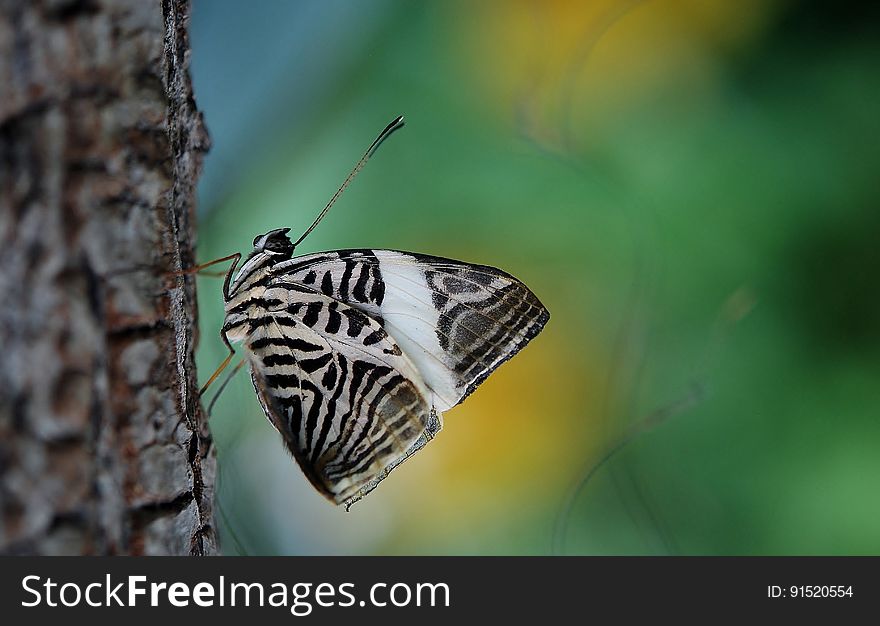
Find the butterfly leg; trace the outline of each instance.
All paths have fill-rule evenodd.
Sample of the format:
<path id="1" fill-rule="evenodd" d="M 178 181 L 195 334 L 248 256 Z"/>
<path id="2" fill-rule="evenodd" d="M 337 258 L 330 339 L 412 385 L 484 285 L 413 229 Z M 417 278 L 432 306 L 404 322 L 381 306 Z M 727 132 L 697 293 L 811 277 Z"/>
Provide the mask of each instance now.
<path id="1" fill-rule="evenodd" d="M 201 270 L 197 273 L 201 276 L 204 276 L 216 278 L 221 278 L 226 276 L 226 272 L 222 271 L 205 271 Z"/>
<path id="2" fill-rule="evenodd" d="M 199 397 L 203 396 L 208 387 L 215 381 L 231 361 L 235 353 L 233 349 L 227 344 L 228 349 L 229 347 L 229 353 L 220 365 L 214 372 L 205 384 L 201 388 L 199 392 Z"/>
<path id="3" fill-rule="evenodd" d="M 208 275 L 221 277 L 225 276 L 228 272 L 203 272 L 203 270 L 214 265 L 240 258 L 240 253 L 235 253 L 230 255 L 200 264 L 193 267 L 168 273 L 172 276 L 183 276 L 197 273 L 201 273 Z"/>
<path id="4" fill-rule="evenodd" d="M 223 381 L 207 407 L 208 417 L 212 414 L 214 406 L 228 384 L 241 369 L 247 360 L 241 359 Z"/>
<path id="5" fill-rule="evenodd" d="M 213 407 L 220 395 L 234 375 L 240 370 L 245 361 L 243 358 L 222 383 L 220 388 L 211 400 L 207 411 L 208 417 L 210 417 Z M 206 384 L 202 388 L 199 393 L 200 398 L 202 396 L 210 383 L 214 381 L 219 374 L 225 368 L 232 356 L 231 353 L 224 362 L 212 376 Z M 182 417 L 178 421 L 175 427 L 175 431 L 183 422 L 186 417 Z M 211 440 L 209 443 L 209 450 L 210 446 Z"/>
<path id="6" fill-rule="evenodd" d="M 240 253 L 233 254 L 195 267 L 190 271 L 196 271 L 215 264 L 226 261 L 232 261 L 226 273 L 223 288 L 224 298 L 228 300 L 229 285 L 233 273 L 241 257 Z M 221 329 L 220 334 L 222 340 L 230 352 L 225 359 L 200 390 L 199 395 L 201 397 L 210 385 L 222 372 L 227 367 L 235 353 L 226 334 L 225 330 Z M 234 371 L 238 371 L 239 364 Z"/>

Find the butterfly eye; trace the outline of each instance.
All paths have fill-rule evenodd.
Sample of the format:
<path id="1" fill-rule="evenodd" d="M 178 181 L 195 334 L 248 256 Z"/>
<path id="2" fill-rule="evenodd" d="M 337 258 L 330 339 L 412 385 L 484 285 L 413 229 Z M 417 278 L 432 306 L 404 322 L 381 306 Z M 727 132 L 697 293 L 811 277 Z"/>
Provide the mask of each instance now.
<path id="1" fill-rule="evenodd" d="M 289 258 L 292 254 L 294 247 L 287 235 L 290 229 L 286 228 L 271 231 L 257 238 L 259 243 L 255 244 L 255 248 L 259 248 L 264 251 L 274 255 L 281 255 Z"/>
<path id="2" fill-rule="evenodd" d="M 285 238 L 284 240 L 272 240 L 274 239 L 267 240 L 264 246 L 264 250 L 275 253 L 282 253 L 287 254 L 292 253 L 293 247 L 290 241 Z"/>
<path id="3" fill-rule="evenodd" d="M 257 242 L 263 237 L 263 235 L 259 235 L 254 238 L 253 243 L 252 245 L 255 247 L 257 246 Z"/>

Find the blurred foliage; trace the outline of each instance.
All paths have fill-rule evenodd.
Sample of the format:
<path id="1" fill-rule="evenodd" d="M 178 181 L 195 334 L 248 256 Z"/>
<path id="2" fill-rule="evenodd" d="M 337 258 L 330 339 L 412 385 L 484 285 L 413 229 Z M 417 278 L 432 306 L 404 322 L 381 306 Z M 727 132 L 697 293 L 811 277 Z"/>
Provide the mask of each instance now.
<path id="1" fill-rule="evenodd" d="M 276 227 L 306 228 L 380 127 L 401 112 L 408 126 L 385 145 L 299 252 L 361 246 L 413 250 L 498 266 L 526 281 L 553 315 L 544 333 L 445 418 L 444 432 L 349 513 L 331 506 L 312 490 L 261 413 L 246 374 L 238 377 L 220 399 L 210 420 L 220 458 L 219 506 L 225 551 L 235 554 L 547 554 L 555 543 L 564 554 L 880 554 L 880 290 L 878 284 L 880 80 L 877 17 L 823 4 L 763 1 L 431 2 L 194 2 L 193 69 L 196 93 L 214 141 L 203 181 L 199 257 L 205 260 L 248 249 L 253 236 Z M 202 339 L 198 363 L 203 379 L 225 355 L 217 334 L 223 317 L 219 280 L 200 277 Z M 584 472 L 632 425 L 659 411 L 667 418 L 632 441 L 574 495 L 569 515 L 559 519 Z M 701 399 L 685 410 L 675 409 L 695 388 Z"/>

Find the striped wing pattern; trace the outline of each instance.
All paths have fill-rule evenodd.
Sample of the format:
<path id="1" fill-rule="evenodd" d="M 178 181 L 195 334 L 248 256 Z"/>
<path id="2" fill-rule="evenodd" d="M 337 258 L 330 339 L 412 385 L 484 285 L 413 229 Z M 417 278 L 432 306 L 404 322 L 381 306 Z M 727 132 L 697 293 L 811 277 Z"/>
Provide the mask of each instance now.
<path id="1" fill-rule="evenodd" d="M 322 293 L 358 308 L 377 319 L 417 366 L 432 394 L 432 405 L 440 412 L 455 406 L 474 390 L 499 365 L 514 355 L 544 327 L 550 314 L 534 294 L 517 279 L 495 268 L 426 255 L 388 250 L 342 250 L 298 257 L 279 265 L 277 271 L 283 273 L 283 280 L 305 286 L 319 286 Z"/>
<path id="2" fill-rule="evenodd" d="M 462 401 L 499 365 L 510 358 L 542 329 L 550 315 L 531 291 L 515 278 L 494 268 L 423 255 L 385 250 L 337 250 L 276 261 L 271 255 L 255 251 L 235 276 L 227 303 L 224 330 L 230 340 L 243 342 L 248 352 L 253 381 L 264 412 L 283 438 L 312 484 L 333 502 L 350 505 L 371 491 L 389 472 L 428 442 L 442 427 L 441 413 Z"/>

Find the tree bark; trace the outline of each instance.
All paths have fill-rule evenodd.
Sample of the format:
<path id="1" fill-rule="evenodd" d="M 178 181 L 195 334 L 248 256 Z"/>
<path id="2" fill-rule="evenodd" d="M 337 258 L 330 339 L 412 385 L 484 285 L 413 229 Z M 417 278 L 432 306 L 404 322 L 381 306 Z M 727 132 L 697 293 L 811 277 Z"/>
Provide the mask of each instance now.
<path id="1" fill-rule="evenodd" d="M 0 552 L 16 554 L 211 554 L 217 550 L 212 513 L 214 466 L 205 419 L 198 400 L 194 362 L 197 308 L 193 279 L 172 274 L 193 264 L 195 184 L 209 140 L 193 98 L 188 69 L 188 1 L 96 0 L 0 1 L 0 390 Z"/>

